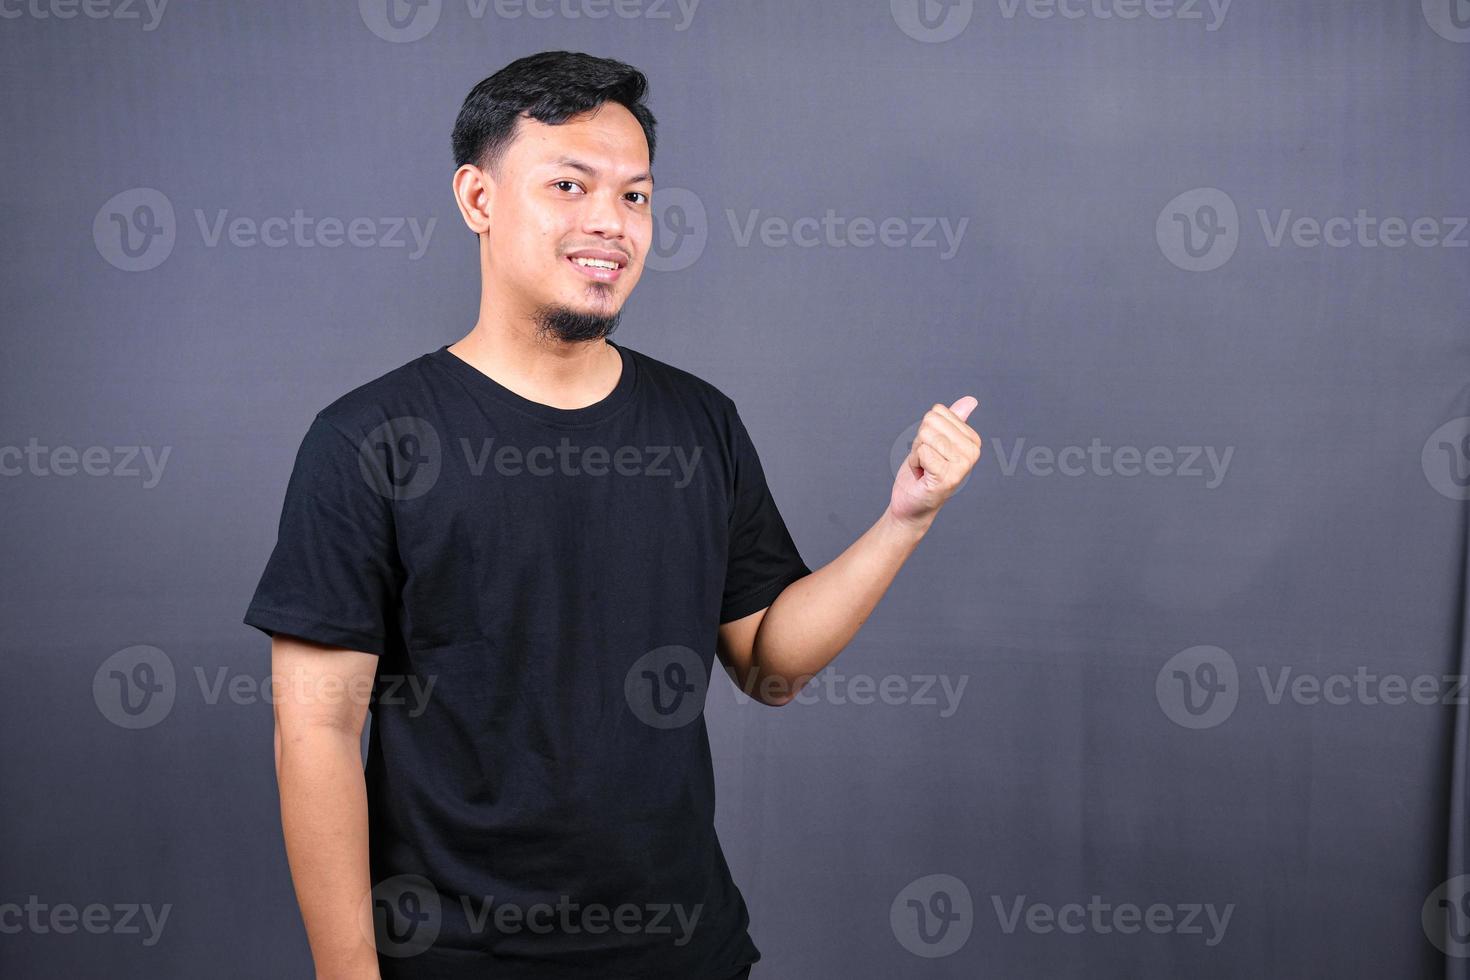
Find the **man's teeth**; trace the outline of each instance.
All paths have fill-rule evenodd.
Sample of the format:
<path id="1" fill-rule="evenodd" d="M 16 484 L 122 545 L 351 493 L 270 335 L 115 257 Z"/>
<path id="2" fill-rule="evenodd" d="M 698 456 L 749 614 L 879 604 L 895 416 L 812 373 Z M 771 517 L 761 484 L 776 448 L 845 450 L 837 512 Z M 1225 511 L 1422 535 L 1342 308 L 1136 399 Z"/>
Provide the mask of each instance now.
<path id="1" fill-rule="evenodd" d="M 575 257 L 571 260 L 577 264 L 590 267 L 609 269 L 617 269 L 618 267 L 615 262 L 591 258 Z"/>

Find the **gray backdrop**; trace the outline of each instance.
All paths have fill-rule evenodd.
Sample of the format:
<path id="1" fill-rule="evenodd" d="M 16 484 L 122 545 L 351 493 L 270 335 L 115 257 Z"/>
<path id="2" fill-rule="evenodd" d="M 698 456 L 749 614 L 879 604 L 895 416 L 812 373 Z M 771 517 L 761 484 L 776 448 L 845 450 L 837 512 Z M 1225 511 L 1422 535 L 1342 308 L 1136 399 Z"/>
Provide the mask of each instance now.
<path id="1" fill-rule="evenodd" d="M 719 827 L 769 978 L 1464 976 L 1470 945 L 1466 839 L 1466 501 L 1470 494 L 1470 337 L 1465 330 L 1470 2 L 1215 0 L 876 0 L 839 4 L 565 0 L 249 3 L 0 1 L 3 406 L 4 656 L 11 685 L 0 720 L 0 973 L 7 977 L 310 977 L 310 961 L 283 854 L 272 762 L 268 640 L 239 621 L 271 547 L 292 456 L 313 414 L 342 392 L 465 333 L 476 315 L 476 249 L 450 198 L 449 128 L 468 88 L 516 56 L 555 47 L 620 57 L 647 72 L 660 129 L 657 252 L 613 339 L 710 379 L 740 405 L 797 544 L 814 567 L 831 560 L 882 513 L 900 452 L 930 404 L 974 393 L 985 454 L 858 637 L 795 706 L 767 709 L 716 677 L 707 708 L 719 776 Z"/>

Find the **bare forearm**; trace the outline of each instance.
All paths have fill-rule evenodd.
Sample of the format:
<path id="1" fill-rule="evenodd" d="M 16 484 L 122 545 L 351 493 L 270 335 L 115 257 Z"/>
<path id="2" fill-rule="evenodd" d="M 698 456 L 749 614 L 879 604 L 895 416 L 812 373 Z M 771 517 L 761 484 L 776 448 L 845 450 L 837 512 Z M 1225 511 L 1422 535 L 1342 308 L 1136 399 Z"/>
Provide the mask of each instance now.
<path id="1" fill-rule="evenodd" d="M 327 726 L 306 726 L 286 736 L 277 731 L 277 770 L 283 828 L 289 865 L 316 967 L 317 980 L 375 980 L 379 975 L 367 896 L 370 889 L 367 806 L 359 739 L 349 732 Z"/>
<path id="2" fill-rule="evenodd" d="M 828 665 L 846 646 L 862 626 L 933 521 L 915 522 L 898 520 L 886 509 L 882 517 L 837 558 L 785 588 L 765 613 L 755 637 L 752 658 L 763 692 L 776 702 L 789 701 L 811 677 Z"/>

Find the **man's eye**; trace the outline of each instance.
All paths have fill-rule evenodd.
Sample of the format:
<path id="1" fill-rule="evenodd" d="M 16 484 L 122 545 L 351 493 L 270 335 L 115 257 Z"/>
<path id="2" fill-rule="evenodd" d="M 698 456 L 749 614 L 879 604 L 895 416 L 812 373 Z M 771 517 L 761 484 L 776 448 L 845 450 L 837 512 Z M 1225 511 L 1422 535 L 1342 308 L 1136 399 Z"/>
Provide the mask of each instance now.
<path id="1" fill-rule="evenodd" d="M 648 196 L 641 192 L 629 192 L 630 196 L 641 199 L 634 202 L 640 204 L 648 202 Z"/>
<path id="2" fill-rule="evenodd" d="M 559 188 L 579 188 L 579 186 L 576 182 L 569 180 L 562 180 L 557 182 L 553 185 Z"/>

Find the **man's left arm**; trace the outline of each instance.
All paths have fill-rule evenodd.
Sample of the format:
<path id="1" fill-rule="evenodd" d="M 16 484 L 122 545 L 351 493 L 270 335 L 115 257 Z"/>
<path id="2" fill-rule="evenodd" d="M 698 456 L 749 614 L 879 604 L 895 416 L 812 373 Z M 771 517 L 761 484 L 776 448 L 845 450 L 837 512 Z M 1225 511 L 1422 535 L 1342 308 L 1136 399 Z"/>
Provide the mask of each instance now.
<path id="1" fill-rule="evenodd" d="M 769 705 L 783 705 L 794 699 L 804 685 L 842 651 L 865 622 L 905 562 L 932 525 L 940 508 L 962 483 L 980 456 L 982 440 L 966 420 L 979 402 L 967 394 L 948 408 L 937 402 L 924 417 L 906 459 L 896 477 L 889 505 L 878 521 L 833 561 L 788 585 L 766 609 L 719 626 L 719 656 L 734 681 L 749 696 Z"/>

